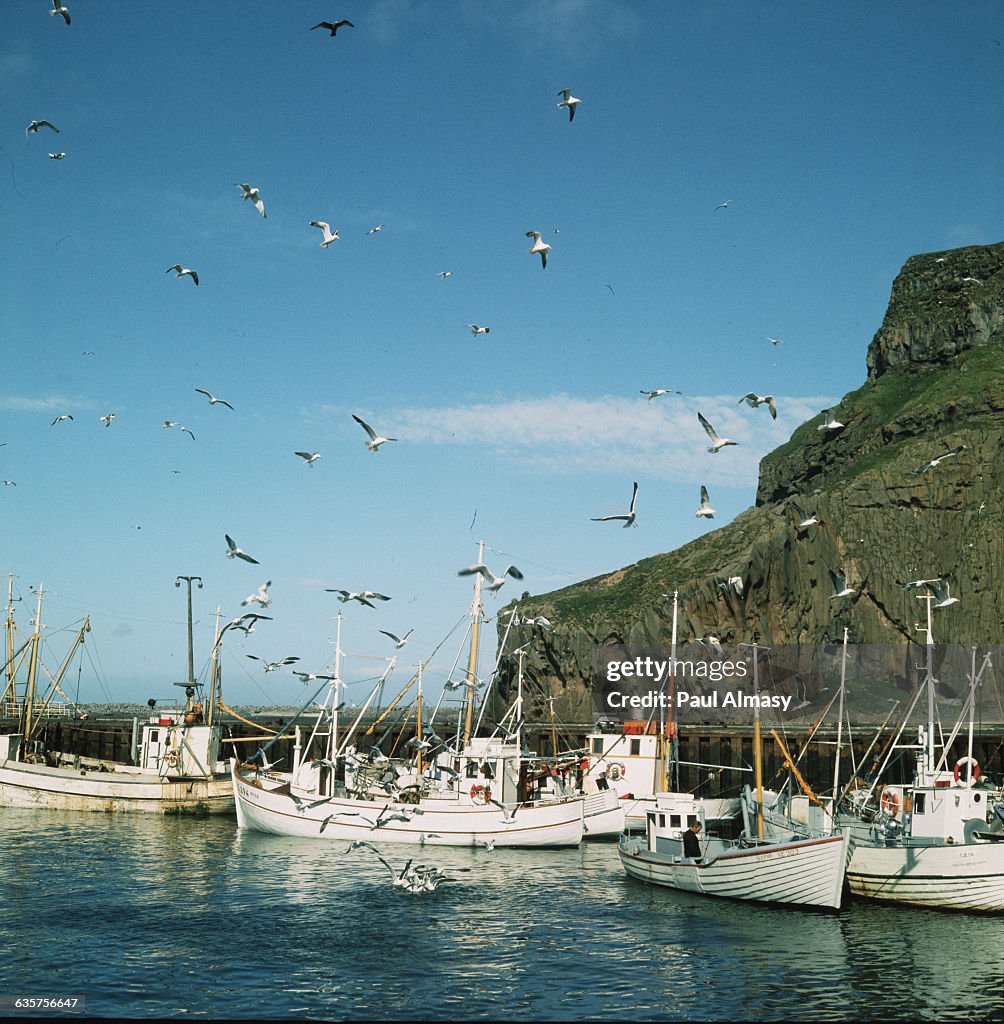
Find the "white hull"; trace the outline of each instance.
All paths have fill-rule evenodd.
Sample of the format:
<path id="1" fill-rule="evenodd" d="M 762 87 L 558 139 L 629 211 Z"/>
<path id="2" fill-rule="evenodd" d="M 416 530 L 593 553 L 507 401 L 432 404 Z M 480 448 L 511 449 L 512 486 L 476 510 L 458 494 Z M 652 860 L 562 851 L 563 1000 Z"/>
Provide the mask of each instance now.
<path id="1" fill-rule="evenodd" d="M 111 765 L 109 772 L 83 768 L 59 768 L 8 761 L 0 766 L 0 806 L 46 808 L 62 810 L 167 814 L 233 814 L 234 800 L 229 778 L 225 775 L 202 778 L 179 778 L 167 779 L 152 773 Z"/>
<path id="2" fill-rule="evenodd" d="M 847 872 L 848 884 L 853 895 L 930 907 L 975 911 L 1004 912 L 1004 842 L 948 845 L 911 845 L 879 846 L 857 845 Z"/>
<path id="3" fill-rule="evenodd" d="M 829 837 L 748 849 L 736 848 L 698 863 L 686 858 L 650 852 L 640 838 L 624 838 L 619 845 L 620 859 L 628 875 L 642 881 L 700 894 L 736 899 L 837 909 L 840 905 L 845 871 L 849 852 L 849 839 L 845 834 Z"/>
<path id="4" fill-rule="evenodd" d="M 616 839 L 624 829 L 626 824 L 625 808 L 613 790 L 606 790 L 586 795 L 584 801 L 584 838 L 595 838 Z"/>
<path id="5" fill-rule="evenodd" d="M 352 841 L 362 839 L 383 842 L 456 846 L 473 846 L 490 841 L 499 847 L 554 847 L 578 845 L 584 835 L 583 797 L 507 808 L 516 813 L 507 821 L 508 814 L 493 804 L 476 804 L 456 792 L 439 797 L 425 797 L 417 804 L 346 797 L 319 798 L 315 793 L 293 797 L 286 779 L 232 766 L 232 780 L 238 820 L 240 828 L 280 835 Z"/>

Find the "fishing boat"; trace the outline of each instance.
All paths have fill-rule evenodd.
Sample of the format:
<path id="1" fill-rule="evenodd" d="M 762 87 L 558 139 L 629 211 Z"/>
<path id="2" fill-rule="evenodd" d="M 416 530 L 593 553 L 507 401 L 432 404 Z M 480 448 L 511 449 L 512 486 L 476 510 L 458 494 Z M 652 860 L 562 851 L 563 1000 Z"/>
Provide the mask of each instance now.
<path id="1" fill-rule="evenodd" d="M 522 710 L 519 699 L 489 736 L 476 736 L 473 731 L 481 578 L 476 576 L 464 714 L 462 739 L 449 747 L 423 723 L 422 666 L 377 720 L 378 724 L 417 681 L 415 730 L 411 757 L 389 757 L 375 743 L 363 741 L 362 719 L 393 666 L 393 660 L 347 729 L 340 730 L 341 615 L 338 620 L 334 668 L 319 710 L 310 729 L 291 721 L 294 742 L 291 771 L 277 771 L 266 761 L 269 747 L 261 748 L 259 760 L 232 761 L 232 776 L 238 823 L 240 828 L 274 834 L 337 840 L 365 839 L 398 843 L 458 846 L 557 847 L 578 845 L 584 834 L 584 799 L 581 795 L 544 792 L 537 783 L 521 743 Z"/>
<path id="2" fill-rule="evenodd" d="M 756 798 L 747 786 L 743 795 L 744 830 L 736 841 L 708 835 L 696 850 L 688 850 L 683 834 L 703 817 L 695 797 L 680 792 L 655 794 L 655 806 L 647 810 L 644 835 L 625 830 L 617 846 L 621 862 L 628 876 L 649 883 L 706 895 L 750 901 L 833 909 L 841 906 L 845 875 L 852 848 L 849 831 L 809 833 L 806 829 L 783 831 L 776 825 L 770 838 L 765 835 L 759 705 L 754 705 L 754 737 Z M 751 645 L 753 653 L 753 693 L 758 696 L 758 645 Z"/>
<path id="3" fill-rule="evenodd" d="M 13 580 L 11 576 L 8 597 L 4 708 L 18 721 L 15 730 L 0 734 L 0 806 L 92 811 L 167 814 L 233 814 L 234 804 L 225 762 L 220 761 L 221 728 L 213 719 L 213 691 L 204 702 L 200 685 L 192 679 L 191 638 L 191 606 L 189 593 L 189 680 L 182 685 L 187 697 L 184 706 L 156 711 L 143 725 L 134 719 L 132 750 L 128 764 L 47 749 L 41 733 L 56 694 L 66 697 L 60 685 L 73 655 L 81 648 L 90 629 L 89 617 L 85 616 L 58 671 L 46 675 L 50 682 L 45 693 L 39 683 L 44 639 L 41 615 L 43 589 L 39 587 L 31 635 L 18 646 L 13 613 Z M 211 691 L 218 681 L 215 658 Z"/>
<path id="4" fill-rule="evenodd" d="M 917 690 L 910 711 L 923 693 L 927 694 L 927 723 L 918 728 L 915 742 L 902 742 L 908 711 L 885 763 L 898 750 L 913 751 L 916 759 L 912 784 L 879 786 L 885 764 L 876 774 L 876 780 L 867 788 L 845 788 L 840 806 L 843 820 L 851 826 L 856 847 L 847 874 L 850 891 L 856 896 L 933 908 L 1004 913 L 1004 793 L 982 776 L 980 766 L 973 756 L 973 728 L 977 686 L 991 659 L 988 652 L 978 672 L 973 648 L 969 695 L 950 734 L 939 745 L 935 717 L 936 694 L 932 660 L 931 595 L 927 599 L 927 664 L 924 685 Z M 968 711 L 968 752 L 949 767 L 950 751 Z"/>

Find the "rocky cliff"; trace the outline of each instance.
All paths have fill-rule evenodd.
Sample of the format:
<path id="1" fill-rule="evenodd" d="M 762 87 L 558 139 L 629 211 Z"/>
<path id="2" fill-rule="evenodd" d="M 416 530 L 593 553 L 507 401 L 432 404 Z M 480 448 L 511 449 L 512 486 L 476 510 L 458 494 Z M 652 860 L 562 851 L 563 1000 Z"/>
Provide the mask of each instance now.
<path id="1" fill-rule="evenodd" d="M 672 628 L 672 605 L 665 595 L 680 592 L 680 641 L 714 635 L 724 643 L 809 644 L 840 640 L 846 626 L 851 644 L 889 644 L 918 638 L 914 623 L 925 614 L 916 589 L 903 589 L 902 582 L 943 577 L 960 603 L 937 618 L 938 643 L 999 643 L 1004 622 L 1004 471 L 1000 466 L 1004 431 L 1004 247 L 1003 243 L 911 257 L 895 280 L 886 317 L 867 350 L 868 381 L 833 408 L 842 429 L 821 430 L 822 414 L 799 427 L 788 442 L 762 459 L 756 504 L 727 525 L 680 548 L 558 591 L 519 601 L 522 616 L 545 615 L 554 628 L 525 627 L 505 642 L 510 650 L 534 636 L 523 667 L 532 693 L 556 695 L 555 713 L 566 721 L 590 721 L 590 680 L 597 649 L 609 644 L 668 645 Z M 855 594 L 833 600 L 829 568 L 843 569 Z M 515 659 L 502 659 L 501 694 L 512 691 Z M 528 715 L 547 710 L 541 696 Z M 501 640 L 507 616 L 499 614 Z"/>

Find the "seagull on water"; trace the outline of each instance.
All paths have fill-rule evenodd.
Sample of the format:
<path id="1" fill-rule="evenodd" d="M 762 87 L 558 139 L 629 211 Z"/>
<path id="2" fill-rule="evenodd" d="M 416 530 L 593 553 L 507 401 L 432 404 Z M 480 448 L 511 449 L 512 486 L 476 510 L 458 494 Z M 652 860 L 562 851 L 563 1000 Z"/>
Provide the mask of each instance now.
<path id="1" fill-rule="evenodd" d="M 965 450 L 966 445 L 960 445 L 945 452 L 941 455 L 918 467 L 913 471 L 920 475 L 929 469 L 934 468 L 939 465 L 941 461 L 948 457 L 956 455 Z"/>
<path id="2" fill-rule="evenodd" d="M 343 603 L 354 600 L 363 605 L 373 608 L 372 600 L 389 601 L 390 597 L 374 592 L 367 591 L 361 592 L 352 592 L 331 588 L 325 588 L 327 592 L 332 592 L 337 594 L 340 602 Z"/>
<path id="3" fill-rule="evenodd" d="M 933 581 L 928 583 L 928 588 L 936 600 L 934 607 L 939 608 L 945 607 L 959 602 L 959 598 L 954 598 L 950 596 L 950 583 L 943 580 Z"/>
<path id="4" fill-rule="evenodd" d="M 183 267 L 179 264 L 176 264 L 169 267 L 164 273 L 170 273 L 172 270 L 176 272 L 176 278 L 180 278 L 184 276 L 190 276 L 196 286 L 200 285 L 197 272 L 193 269 Z"/>
<path id="5" fill-rule="evenodd" d="M 746 393 L 746 395 L 739 399 L 737 404 L 743 404 L 744 402 L 754 409 L 763 404 L 767 405 L 773 419 L 777 419 L 777 411 L 775 398 L 771 395 L 759 396 L 753 392 Z"/>
<path id="6" fill-rule="evenodd" d="M 338 229 L 332 231 L 328 222 L 316 221 L 312 221 L 308 224 L 321 229 L 323 233 L 323 239 L 319 247 L 326 248 L 334 241 L 339 239 Z"/>
<path id="7" fill-rule="evenodd" d="M 497 577 L 482 561 L 458 571 L 457 576 L 466 576 L 480 574 L 486 582 L 490 592 L 497 592 L 504 584 L 507 576 L 517 580 L 523 580 L 523 573 L 515 566 L 510 564 Z"/>
<path id="8" fill-rule="evenodd" d="M 556 94 L 563 97 L 561 101 L 556 105 L 559 109 L 563 107 L 567 108 L 570 122 L 574 119 L 576 107 L 582 100 L 571 95 L 571 90 L 567 88 L 560 91 Z"/>
<path id="9" fill-rule="evenodd" d="M 364 421 L 353 413 L 352 418 L 365 430 L 371 440 L 365 442 L 367 449 L 371 452 L 377 452 L 381 445 L 387 442 L 397 441 L 397 439 L 389 437 L 380 436 Z"/>
<path id="10" fill-rule="evenodd" d="M 234 183 L 236 187 L 240 188 L 242 191 L 241 199 L 246 200 L 250 200 L 257 209 L 263 218 L 267 217 L 263 201 L 260 196 L 259 189 L 247 183 Z"/>
<path id="11" fill-rule="evenodd" d="M 258 561 L 239 548 L 229 535 L 225 535 L 225 539 L 228 547 L 226 554 L 227 559 L 232 559 L 236 557 L 253 564 L 260 564 Z"/>
<path id="12" fill-rule="evenodd" d="M 58 152 L 56 153 L 49 153 L 48 155 L 50 159 L 55 160 L 61 160 L 65 158 L 67 154 L 64 152 Z"/>
<path id="13" fill-rule="evenodd" d="M 711 440 L 712 444 L 707 450 L 713 454 L 717 453 L 720 449 L 726 446 L 739 444 L 735 441 L 727 438 L 721 438 L 702 414 L 698 412 L 698 419 Z"/>
<path id="14" fill-rule="evenodd" d="M 270 662 L 255 655 L 249 654 L 245 656 L 253 660 L 261 661 L 265 667 L 264 669 L 265 673 L 275 671 L 281 668 L 299 661 L 299 657 L 288 657 L 276 662 Z"/>
<path id="15" fill-rule="evenodd" d="M 26 128 L 26 137 L 30 134 L 37 134 L 42 127 L 47 127 L 58 133 L 60 130 L 49 121 L 44 119 L 42 120 L 32 120 Z"/>
<path id="16" fill-rule="evenodd" d="M 386 630 L 380 630 L 379 632 L 388 637 L 395 643 L 395 649 L 401 649 L 407 642 L 413 630 L 412 627 L 402 638 Z"/>
<path id="17" fill-rule="evenodd" d="M 641 389 L 640 393 L 646 396 L 646 399 L 649 401 L 667 394 L 682 394 L 678 391 L 675 391 L 671 389 L 661 389 L 647 390 Z"/>
<path id="18" fill-rule="evenodd" d="M 528 250 L 532 254 L 540 254 L 542 262 L 542 269 L 546 268 L 548 253 L 552 247 L 548 244 L 542 242 L 541 233 L 538 231 L 526 231 L 525 236 L 533 239 L 534 245 Z"/>
<path id="19" fill-rule="evenodd" d="M 313 453 L 302 451 L 297 451 L 293 453 L 302 458 L 307 466 L 312 468 L 314 462 L 322 457 L 319 451 L 311 452 Z"/>
<path id="20" fill-rule="evenodd" d="M 698 509 L 695 513 L 695 517 L 701 517 L 714 518 L 715 511 L 710 505 L 709 495 L 706 486 L 702 484 L 700 490 L 700 505 Z"/>
<path id="21" fill-rule="evenodd" d="M 241 602 L 243 607 L 255 603 L 264 608 L 268 608 L 271 602 L 271 599 L 268 592 L 272 581 L 268 580 L 259 587 L 256 593 L 250 595 Z"/>
<path id="22" fill-rule="evenodd" d="M 471 328 L 472 335 L 476 337 L 477 335 L 490 333 L 490 327 L 486 326 L 480 326 L 475 323 L 466 325 Z"/>
<path id="23" fill-rule="evenodd" d="M 848 586 L 845 574 L 843 570 L 834 571 L 833 569 L 828 569 L 829 575 L 834 592 L 831 596 L 831 600 L 833 599 L 851 596 L 856 592 L 854 588 Z"/>
<path id="24" fill-rule="evenodd" d="M 70 25 L 71 21 L 69 10 L 61 3 L 61 0 L 52 0 L 53 8 L 50 12 L 50 16 L 54 16 L 58 15 L 62 17 L 66 25 Z"/>
<path id="25" fill-rule="evenodd" d="M 816 426 L 818 430 L 822 430 L 831 431 L 843 429 L 845 425 L 835 419 L 836 418 L 831 408 L 822 410 L 825 417 L 824 422 Z"/>
<path id="26" fill-rule="evenodd" d="M 346 26 L 355 28 L 353 22 L 343 19 L 336 22 L 331 22 L 323 21 L 312 27 L 311 31 L 318 28 L 323 28 L 329 30 L 331 37 L 335 36 L 339 28 Z"/>
<path id="27" fill-rule="evenodd" d="M 110 427 L 112 421 L 116 418 L 116 413 L 113 412 L 100 417 L 99 418 L 101 422 L 103 422 L 106 428 Z"/>
<path id="28" fill-rule="evenodd" d="M 74 417 L 70 414 L 61 414 L 54 419 L 50 425 L 55 425 L 62 421 L 68 420 L 72 421 Z"/>
<path id="29" fill-rule="evenodd" d="M 196 388 L 195 391 L 207 397 L 211 405 L 221 404 L 230 409 L 233 410 L 233 406 L 228 402 L 215 396 L 208 391 L 200 388 Z"/>
<path id="30" fill-rule="evenodd" d="M 591 517 L 591 521 L 603 521 L 624 520 L 624 528 L 631 526 L 637 526 L 635 521 L 636 515 L 635 508 L 638 489 L 638 483 L 634 481 L 632 496 L 629 511 L 624 514 L 609 515 L 601 517 Z"/>

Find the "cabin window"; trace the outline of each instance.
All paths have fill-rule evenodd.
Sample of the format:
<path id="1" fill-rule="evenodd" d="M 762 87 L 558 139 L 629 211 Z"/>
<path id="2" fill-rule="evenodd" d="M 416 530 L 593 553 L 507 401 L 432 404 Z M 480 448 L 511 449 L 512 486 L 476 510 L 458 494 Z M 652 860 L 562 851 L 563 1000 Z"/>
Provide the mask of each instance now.
<path id="1" fill-rule="evenodd" d="M 630 741 L 630 756 L 638 756 L 640 753 L 640 739 L 636 738 L 632 738 Z"/>
<path id="2" fill-rule="evenodd" d="M 689 814 L 687 820 L 688 827 L 692 826 L 698 822 L 698 819 L 697 815 Z"/>
<path id="3" fill-rule="evenodd" d="M 602 755 L 603 751 L 603 737 L 594 737 L 592 740 L 592 753 L 595 755 Z"/>
<path id="4" fill-rule="evenodd" d="M 483 775 L 486 780 L 492 780 L 494 777 L 493 771 L 491 766 L 487 761 L 481 765 L 481 770 Z"/>
<path id="5" fill-rule="evenodd" d="M 658 816 L 658 823 L 659 827 L 665 827 L 665 815 L 661 813 Z"/>
<path id="6" fill-rule="evenodd" d="M 675 828 L 679 828 L 681 825 L 681 816 L 678 814 L 670 814 L 670 827 Z"/>
<path id="7" fill-rule="evenodd" d="M 478 774 L 478 765 L 474 762 L 468 762 L 466 766 L 466 777 L 470 779 L 477 778 Z"/>
<path id="8" fill-rule="evenodd" d="M 149 741 L 152 745 L 159 742 L 159 730 L 151 730 L 149 734 Z"/>
<path id="9" fill-rule="evenodd" d="M 926 794 L 922 793 L 914 793 L 913 808 L 913 814 L 925 814 L 925 802 Z"/>

